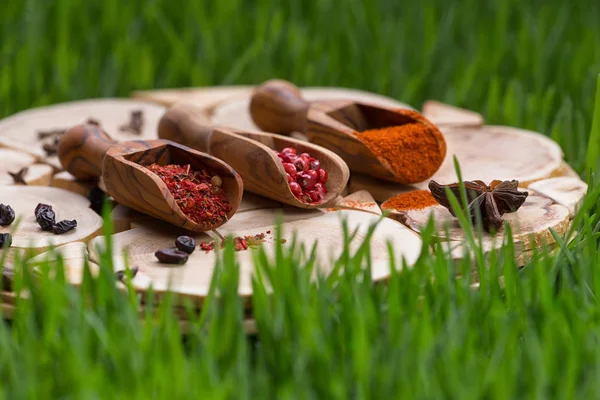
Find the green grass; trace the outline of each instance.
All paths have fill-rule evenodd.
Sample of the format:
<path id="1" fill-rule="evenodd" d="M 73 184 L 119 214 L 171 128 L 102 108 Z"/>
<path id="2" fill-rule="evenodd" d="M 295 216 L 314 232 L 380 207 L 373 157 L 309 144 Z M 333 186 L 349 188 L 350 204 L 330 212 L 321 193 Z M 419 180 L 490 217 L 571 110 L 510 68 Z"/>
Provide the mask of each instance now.
<path id="1" fill-rule="evenodd" d="M 19 302 L 13 323 L 0 326 L 0 393 L 6 398 L 143 398 L 320 398 L 595 398 L 599 396 L 600 360 L 600 282 L 598 161 L 600 156 L 600 3 L 590 0 L 576 2 L 503 0 L 499 1 L 335 1 L 293 2 L 225 0 L 216 2 L 136 1 L 25 0 L 3 3 L 0 14 L 0 116 L 39 105 L 90 97 L 125 96 L 138 89 L 229 84 L 255 84 L 274 77 L 288 79 L 299 85 L 329 85 L 353 87 L 385 94 L 418 107 L 427 99 L 438 99 L 481 112 L 489 123 L 524 127 L 547 134 L 561 145 L 570 164 L 591 184 L 586 202 L 573 226 L 579 233 L 553 256 L 543 251 L 520 271 L 516 267 L 511 243 L 485 261 L 476 247 L 474 263 L 481 281 L 480 290 L 472 290 L 467 276 L 457 280 L 453 275 L 470 267 L 469 261 L 459 265 L 442 254 L 422 256 L 415 268 L 394 274 L 386 284 L 372 284 L 368 278 L 368 244 L 339 258 L 341 275 L 310 283 L 311 262 L 289 243 L 279 249 L 274 260 L 256 252 L 260 278 L 255 282 L 253 303 L 259 334 L 249 339 L 242 332 L 243 305 L 236 295 L 237 269 L 232 250 L 225 251 L 215 282 L 221 296 L 211 296 L 201 316 L 192 318 L 191 331 L 183 340 L 168 302 L 161 303 L 156 317 L 138 318 L 136 297 L 115 291 L 110 257 L 105 257 L 99 279 L 87 279 L 79 291 L 60 280 L 23 273 L 23 285 L 32 292 L 30 301 Z M 272 297 L 264 291 L 265 281 L 276 290 Z M 437 246 L 426 233 L 425 243 Z M 51 267 L 60 272 L 60 261 Z"/>

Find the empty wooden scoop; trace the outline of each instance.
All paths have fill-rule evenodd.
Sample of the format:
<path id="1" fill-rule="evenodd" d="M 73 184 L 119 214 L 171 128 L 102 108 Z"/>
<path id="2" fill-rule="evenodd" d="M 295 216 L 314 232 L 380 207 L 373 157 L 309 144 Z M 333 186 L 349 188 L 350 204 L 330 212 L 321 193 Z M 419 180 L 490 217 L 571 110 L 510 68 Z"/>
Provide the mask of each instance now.
<path id="1" fill-rule="evenodd" d="M 308 103 L 301 97 L 300 92 L 293 84 L 280 80 L 268 81 L 257 87 L 253 93 L 250 104 L 250 113 L 254 122 L 261 129 L 286 135 L 294 131 L 305 132 L 310 142 L 324 147 L 336 153 L 346 162 L 350 170 L 390 181 L 407 184 L 421 182 L 429 178 L 439 169 L 446 155 L 446 144 L 443 136 L 438 128 L 421 114 L 412 110 L 345 100 L 332 100 Z M 399 134 L 378 139 L 376 144 L 370 134 L 361 133 L 365 131 L 413 123 L 413 133 Z M 392 153 L 401 153 L 401 158 Z"/>
<path id="2" fill-rule="evenodd" d="M 243 183 L 237 172 L 224 162 L 216 158 L 167 140 L 158 140 L 115 142 L 99 126 L 91 124 L 81 124 L 73 127 L 66 131 L 58 146 L 58 155 L 63 168 L 80 180 L 102 177 L 107 191 L 118 203 L 191 231 L 200 232 L 212 230 L 222 225 L 235 214 L 243 193 Z M 187 165 L 196 170 L 206 169 L 216 172 L 222 179 L 222 185 L 231 207 L 226 219 L 216 224 L 199 224 L 188 218 L 181 210 L 162 179 L 145 167 L 154 163 L 165 165 L 170 164 Z"/>
<path id="3" fill-rule="evenodd" d="M 240 130 L 235 128 L 212 126 L 202 109 L 188 103 L 177 103 L 167 110 L 160 121 L 158 129 L 160 138 L 171 140 L 210 154 L 229 163 L 241 176 L 246 190 L 289 205 L 306 209 L 322 207 L 335 199 L 344 190 L 349 178 L 349 169 L 343 160 L 331 151 L 307 142 L 269 133 Z M 288 147 L 296 149 L 297 155 L 305 152 L 320 161 L 321 167 L 327 171 L 328 177 L 325 187 L 327 192 L 324 198 L 315 203 L 302 202 L 291 191 L 283 164 L 276 152 Z"/>

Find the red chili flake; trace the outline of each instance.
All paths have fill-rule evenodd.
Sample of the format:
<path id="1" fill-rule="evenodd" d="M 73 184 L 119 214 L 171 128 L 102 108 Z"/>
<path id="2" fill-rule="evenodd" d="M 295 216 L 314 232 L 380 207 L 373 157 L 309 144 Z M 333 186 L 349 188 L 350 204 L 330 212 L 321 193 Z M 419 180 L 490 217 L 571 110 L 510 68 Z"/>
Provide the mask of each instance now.
<path id="1" fill-rule="evenodd" d="M 261 243 L 265 242 L 266 234 L 264 233 L 260 233 L 255 235 L 249 235 L 242 237 L 237 237 L 233 238 L 234 247 L 236 251 L 242 251 L 252 247 L 253 248 L 260 246 Z M 215 242 L 214 241 L 210 242 L 201 242 L 199 246 L 203 251 L 208 252 L 214 250 L 215 246 Z M 226 236 L 220 243 L 220 248 L 224 248 L 225 244 Z M 285 240 L 282 240 L 282 243 L 285 243 Z M 271 233 L 268 230 L 267 233 Z"/>
<path id="2" fill-rule="evenodd" d="M 226 217 L 227 213 L 231 211 L 231 206 L 223 190 L 221 190 L 222 180 L 218 175 L 209 173 L 206 169 L 199 171 L 192 170 L 189 164 L 183 166 L 173 164 L 162 166 L 155 163 L 146 167 L 161 178 L 166 185 L 182 212 L 190 219 L 199 224 L 214 224 L 221 223 Z"/>

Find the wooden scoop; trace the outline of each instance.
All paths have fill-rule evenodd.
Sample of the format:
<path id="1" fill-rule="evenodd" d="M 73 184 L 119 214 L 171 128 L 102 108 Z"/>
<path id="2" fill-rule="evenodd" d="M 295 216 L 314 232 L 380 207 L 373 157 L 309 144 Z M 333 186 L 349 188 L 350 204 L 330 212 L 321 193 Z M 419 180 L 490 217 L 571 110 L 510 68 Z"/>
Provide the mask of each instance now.
<path id="1" fill-rule="evenodd" d="M 321 207 L 336 199 L 344 189 L 349 179 L 349 169 L 343 160 L 333 152 L 307 142 L 263 132 L 256 132 L 224 127 L 212 127 L 202 109 L 187 103 L 178 103 L 169 108 L 160 121 L 158 129 L 160 138 L 171 140 L 210 154 L 228 163 L 242 176 L 245 190 L 249 191 L 292 206 L 308 209 Z M 274 150 L 281 150 L 287 147 L 295 148 L 298 154 L 306 152 L 320 161 L 322 166 L 329 174 L 326 185 L 327 194 L 320 203 L 313 204 L 305 203 L 296 198 L 290 189 L 283 164 Z"/>
<path id="2" fill-rule="evenodd" d="M 443 136 L 437 127 L 418 112 L 406 109 L 346 100 L 331 100 L 308 103 L 301 96 L 298 88 L 288 82 L 280 80 L 270 80 L 257 87 L 252 96 L 250 104 L 250 113 L 255 124 L 264 130 L 287 135 L 295 131 L 306 133 L 309 141 L 331 150 L 340 156 L 348 165 L 350 170 L 390 181 L 407 184 L 424 181 L 435 173 L 442 163 L 446 154 L 446 145 Z M 404 146 L 402 150 L 413 162 L 409 163 L 409 168 L 419 170 L 418 174 L 396 171 L 385 158 L 377 156 L 359 137 L 363 131 L 410 123 L 424 124 L 424 140 L 428 143 L 427 147 L 423 146 L 405 145 L 403 141 L 389 142 L 384 146 Z"/>
<path id="3" fill-rule="evenodd" d="M 75 177 L 82 180 L 102 177 L 107 191 L 118 203 L 191 231 L 200 232 L 212 230 L 222 225 L 235 214 L 243 193 L 243 184 L 241 178 L 229 165 L 214 157 L 166 140 L 157 140 L 116 142 L 98 126 L 91 124 L 75 125 L 65 132 L 58 145 L 58 155 L 63 167 Z M 144 167 L 153 164 L 190 164 L 192 169 L 207 168 L 219 174 L 223 181 L 223 188 L 232 207 L 225 220 L 216 224 L 199 224 L 190 219 L 181 211 L 164 182 L 156 175 Z"/>

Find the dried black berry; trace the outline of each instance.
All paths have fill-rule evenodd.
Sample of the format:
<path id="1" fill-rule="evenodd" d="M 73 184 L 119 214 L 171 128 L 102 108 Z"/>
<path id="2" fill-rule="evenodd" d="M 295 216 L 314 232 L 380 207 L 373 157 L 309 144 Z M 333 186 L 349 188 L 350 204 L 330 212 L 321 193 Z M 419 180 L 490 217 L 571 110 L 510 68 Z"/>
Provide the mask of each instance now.
<path id="1" fill-rule="evenodd" d="M 155 252 L 155 255 L 159 261 L 159 262 L 167 264 L 185 264 L 188 259 L 188 253 L 178 250 L 174 248 L 165 248 L 167 249 L 162 249 Z"/>
<path id="2" fill-rule="evenodd" d="M 14 273 L 13 270 L 7 268 L 3 268 L 2 271 L 2 285 L 0 288 L 0 290 L 11 292 L 13 290 L 12 286 Z"/>
<path id="3" fill-rule="evenodd" d="M 188 236 L 180 236 L 175 240 L 176 247 L 180 250 L 189 254 L 192 254 L 195 249 L 196 244 L 194 239 Z"/>
<path id="4" fill-rule="evenodd" d="M 15 213 L 11 206 L 9 205 L 0 204 L 0 225 L 3 226 L 7 226 L 12 224 L 12 223 L 15 219 Z"/>
<path id="5" fill-rule="evenodd" d="M 55 214 L 51 206 L 39 202 L 35 210 L 35 214 L 36 220 L 42 229 L 42 230 L 47 231 L 51 230 L 55 222 Z"/>
<path id="6" fill-rule="evenodd" d="M 4 247 L 4 246 L 6 243 L 8 248 L 9 247 L 12 245 L 12 237 L 10 233 L 1 233 L 0 236 L 0 247 Z"/>
<path id="7" fill-rule="evenodd" d="M 118 270 L 120 271 L 116 271 L 116 279 L 122 282 L 126 275 L 126 271 L 124 270 Z M 133 266 L 135 267 L 131 268 L 131 277 L 133 278 L 136 276 L 139 269 L 137 266 Z"/>
<path id="8" fill-rule="evenodd" d="M 63 220 L 53 225 L 51 229 L 54 234 L 62 234 L 67 232 L 73 229 L 77 226 L 77 221 L 75 220 Z"/>

